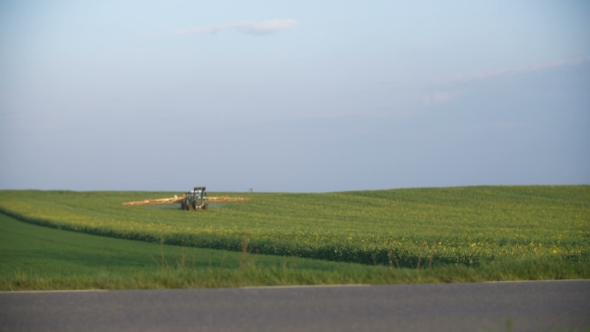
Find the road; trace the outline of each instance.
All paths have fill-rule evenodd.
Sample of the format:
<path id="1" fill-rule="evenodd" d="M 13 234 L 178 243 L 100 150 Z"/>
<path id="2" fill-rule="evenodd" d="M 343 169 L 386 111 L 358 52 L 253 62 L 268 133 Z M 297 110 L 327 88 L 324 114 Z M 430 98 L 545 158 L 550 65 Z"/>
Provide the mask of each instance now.
<path id="1" fill-rule="evenodd" d="M 572 331 L 577 327 L 581 330 L 590 329 L 590 280 L 582 281 L 520 282 L 412 285 L 305 287 L 275 287 L 215 289 L 54 292 L 0 292 L 0 330 L 7 331 L 239 331 L 513 331 Z"/>

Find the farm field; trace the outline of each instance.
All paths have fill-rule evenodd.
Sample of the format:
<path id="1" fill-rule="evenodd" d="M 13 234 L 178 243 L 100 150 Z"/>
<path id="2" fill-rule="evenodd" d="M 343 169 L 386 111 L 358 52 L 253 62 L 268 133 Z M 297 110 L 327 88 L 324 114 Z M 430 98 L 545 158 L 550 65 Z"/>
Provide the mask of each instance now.
<path id="1" fill-rule="evenodd" d="M 463 282 L 499 280 L 569 279 L 590 278 L 589 267 L 573 262 L 554 261 L 508 262 L 495 262 L 476 267 L 457 265 L 414 268 L 396 268 L 389 266 L 376 266 L 288 257 L 250 254 L 246 251 L 239 253 L 221 250 L 190 248 L 105 237 L 55 229 L 24 223 L 0 213 L 0 291 L 75 289 L 141 289 L 219 287 L 360 283 L 369 284 Z"/>
<path id="2" fill-rule="evenodd" d="M 343 282 L 342 276 L 365 276 L 369 270 L 367 266 L 305 259 L 295 259 L 273 256 L 249 254 L 207 249 L 189 248 L 96 236 L 38 226 L 21 222 L 0 214 L 0 290 L 104 288 L 108 289 L 194 287 L 215 287 L 244 285 Z"/>
<path id="3" fill-rule="evenodd" d="M 590 186 L 483 186 L 477 187 L 428 188 L 310 194 L 262 193 L 239 194 L 253 199 L 249 202 L 212 205 L 212 211 L 195 213 L 178 210 L 176 205 L 127 207 L 120 205 L 126 201 L 165 197 L 182 193 L 134 192 L 7 191 L 0 191 L 0 212 L 31 223 L 85 233 L 183 246 L 241 251 L 245 243 L 253 253 L 311 258 L 324 260 L 410 268 L 457 264 L 472 266 L 493 262 L 522 261 L 544 261 L 575 262 L 586 267 L 590 266 Z M 210 193 L 214 195 L 236 196 L 236 193 Z"/>

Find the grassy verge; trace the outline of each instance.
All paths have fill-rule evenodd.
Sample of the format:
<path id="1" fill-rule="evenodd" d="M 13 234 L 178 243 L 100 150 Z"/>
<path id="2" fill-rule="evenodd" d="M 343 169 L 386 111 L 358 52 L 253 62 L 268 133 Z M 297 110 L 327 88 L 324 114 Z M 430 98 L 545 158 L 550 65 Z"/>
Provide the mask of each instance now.
<path id="1" fill-rule="evenodd" d="M 375 284 L 394 283 L 419 283 L 562 279 L 590 278 L 590 269 L 588 263 L 557 260 L 518 260 L 488 263 L 475 267 L 469 267 L 464 265 L 430 266 L 426 263 L 419 268 L 397 268 L 393 266 L 372 266 L 350 263 L 340 263 L 309 259 L 251 254 L 245 245 L 242 252 L 182 247 L 103 237 L 31 225 L 0 214 L 0 290 L 9 291 L 20 290 L 87 289 L 134 289 L 295 285 L 340 284 L 361 283 Z"/>

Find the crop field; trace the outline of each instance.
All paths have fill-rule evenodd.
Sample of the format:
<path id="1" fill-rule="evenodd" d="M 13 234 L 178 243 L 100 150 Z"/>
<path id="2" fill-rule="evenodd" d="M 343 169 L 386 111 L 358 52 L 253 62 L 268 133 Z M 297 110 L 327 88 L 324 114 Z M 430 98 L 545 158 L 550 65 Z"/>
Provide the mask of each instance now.
<path id="1" fill-rule="evenodd" d="M 496 280 L 533 280 L 590 278 L 590 269 L 585 265 L 575 262 L 552 261 L 494 262 L 475 267 L 455 265 L 414 268 L 398 268 L 390 266 L 378 266 L 291 257 L 252 254 L 245 250 L 241 252 L 184 247 L 105 237 L 49 228 L 22 222 L 0 213 L 0 291 L 31 290 L 98 289 L 142 289 L 220 287 L 331 284 L 383 284 L 406 283 L 469 282 Z"/>
<path id="2" fill-rule="evenodd" d="M 239 253 L 217 250 L 181 247 L 110 238 L 54 229 L 24 223 L 0 214 L 0 290 L 57 289 L 74 289 L 97 288 L 110 289 L 153 288 L 216 287 L 260 285 L 302 284 L 401 281 L 408 279 L 408 275 L 393 275 L 366 265 L 330 262 L 317 260 Z"/>
<path id="3" fill-rule="evenodd" d="M 253 253 L 311 258 L 324 260 L 410 268 L 450 265 L 476 266 L 487 263 L 515 261 L 572 262 L 590 269 L 590 186 L 483 186 L 477 187 L 428 188 L 310 194 L 266 193 L 209 193 L 215 195 L 251 197 L 249 202 L 212 205 L 212 210 L 205 212 L 180 211 L 176 205 L 125 207 L 122 202 L 152 198 L 168 197 L 182 193 L 158 192 L 82 192 L 60 191 L 0 191 L 0 212 L 30 223 L 91 234 L 183 246 L 240 251 L 246 246 Z"/>

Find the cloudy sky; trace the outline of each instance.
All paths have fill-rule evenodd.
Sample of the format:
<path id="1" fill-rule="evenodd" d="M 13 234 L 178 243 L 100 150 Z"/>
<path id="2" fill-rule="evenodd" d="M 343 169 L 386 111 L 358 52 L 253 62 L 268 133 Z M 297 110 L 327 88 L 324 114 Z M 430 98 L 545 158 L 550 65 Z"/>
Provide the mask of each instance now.
<path id="1" fill-rule="evenodd" d="M 22 1 L 0 1 L 0 189 L 141 190 L 185 191 L 202 184 L 213 191 L 269 191 L 310 192 L 440 186 L 550 184 L 590 184 L 590 5 L 585 1 L 371 1 L 367 2 L 321 1 L 165 1 Z"/>

